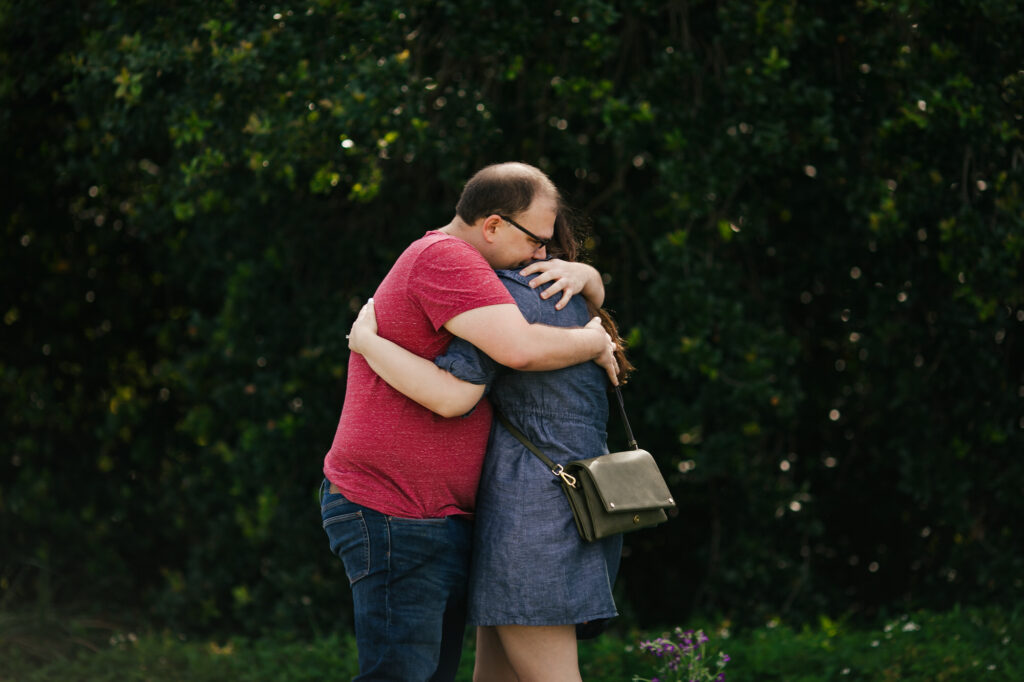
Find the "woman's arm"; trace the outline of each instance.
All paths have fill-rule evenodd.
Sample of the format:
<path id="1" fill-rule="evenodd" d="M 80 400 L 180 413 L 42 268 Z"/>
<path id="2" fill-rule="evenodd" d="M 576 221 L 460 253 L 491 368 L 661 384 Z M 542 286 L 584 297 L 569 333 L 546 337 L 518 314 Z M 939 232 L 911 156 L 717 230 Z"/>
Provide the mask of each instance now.
<path id="1" fill-rule="evenodd" d="M 561 290 L 562 296 L 556 304 L 556 309 L 561 310 L 575 294 L 579 293 L 597 308 L 602 306 L 605 294 L 604 285 L 601 275 L 594 267 L 582 262 L 561 260 L 557 258 L 545 261 L 535 261 L 519 272 L 524 276 L 536 273 L 542 273 L 530 282 L 531 289 L 550 281 L 554 282 L 541 293 L 542 299 L 548 299 Z"/>
<path id="2" fill-rule="evenodd" d="M 350 350 L 363 355 L 370 367 L 388 384 L 412 400 L 443 417 L 463 416 L 473 408 L 484 394 L 485 386 L 464 381 L 437 367 L 432 361 L 422 358 L 394 343 L 377 335 L 377 325 L 372 297 L 360 311 L 348 337 Z"/>

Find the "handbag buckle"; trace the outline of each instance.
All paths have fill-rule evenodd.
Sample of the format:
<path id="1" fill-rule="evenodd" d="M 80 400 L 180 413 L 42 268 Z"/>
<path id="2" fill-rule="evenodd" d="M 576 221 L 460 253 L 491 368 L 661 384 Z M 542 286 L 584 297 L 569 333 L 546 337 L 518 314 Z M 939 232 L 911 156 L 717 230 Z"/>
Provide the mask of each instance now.
<path id="1" fill-rule="evenodd" d="M 561 477 L 564 482 L 572 488 L 576 488 L 576 478 L 564 471 L 564 467 L 560 464 L 550 471 L 555 475 Z"/>

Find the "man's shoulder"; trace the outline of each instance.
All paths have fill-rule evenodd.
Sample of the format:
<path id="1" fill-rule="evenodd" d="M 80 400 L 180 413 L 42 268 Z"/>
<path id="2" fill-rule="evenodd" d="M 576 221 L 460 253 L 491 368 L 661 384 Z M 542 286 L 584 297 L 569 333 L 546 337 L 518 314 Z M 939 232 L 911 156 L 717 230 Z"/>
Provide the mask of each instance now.
<path id="1" fill-rule="evenodd" d="M 435 230 L 428 232 L 418 239 L 409 244 L 396 261 L 391 270 L 391 275 L 412 276 L 415 271 L 423 275 L 433 270 L 447 271 L 453 268 L 478 268 L 482 265 L 489 270 L 485 260 L 472 245 L 456 237 Z"/>
<path id="2" fill-rule="evenodd" d="M 443 257 L 447 255 L 467 255 L 482 258 L 478 251 L 466 241 L 436 230 L 431 230 L 410 244 L 403 255 L 407 254 L 416 257 Z"/>
<path id="3" fill-rule="evenodd" d="M 462 239 L 442 233 L 429 233 L 415 243 L 415 247 L 411 246 L 406 266 L 422 277 L 448 276 L 459 273 L 463 276 L 475 279 L 485 277 L 496 283 L 493 270 L 481 253 L 471 244 Z"/>

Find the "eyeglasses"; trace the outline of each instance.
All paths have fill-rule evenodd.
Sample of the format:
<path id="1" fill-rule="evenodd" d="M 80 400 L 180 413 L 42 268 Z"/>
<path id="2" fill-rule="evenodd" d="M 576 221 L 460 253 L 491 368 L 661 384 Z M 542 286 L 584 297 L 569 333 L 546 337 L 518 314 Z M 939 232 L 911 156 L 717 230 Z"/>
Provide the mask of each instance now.
<path id="1" fill-rule="evenodd" d="M 506 216 L 498 214 L 498 217 L 510 224 L 524 233 L 540 245 L 536 246 L 538 250 L 547 246 L 551 240 L 551 238 L 544 239 L 537 236 L 533 233 Z"/>

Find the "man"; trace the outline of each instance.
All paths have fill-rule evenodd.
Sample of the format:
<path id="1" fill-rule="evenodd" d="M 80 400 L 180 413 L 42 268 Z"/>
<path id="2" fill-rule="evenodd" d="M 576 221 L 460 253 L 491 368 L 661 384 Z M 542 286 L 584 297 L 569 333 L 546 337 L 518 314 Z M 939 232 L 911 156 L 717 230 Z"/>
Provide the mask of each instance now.
<path id="1" fill-rule="evenodd" d="M 483 400 L 471 414 L 455 419 L 443 419 L 389 387 L 357 353 L 350 357 L 345 402 L 332 447 L 325 458 L 321 513 L 332 550 L 342 558 L 352 588 L 360 673 L 355 680 L 453 681 L 461 652 L 471 530 L 470 519 L 491 422 L 491 406 Z M 541 171 L 525 164 L 507 163 L 483 168 L 466 184 L 452 222 L 409 245 L 374 294 L 378 334 L 430 360 L 444 351 L 454 334 L 466 339 L 500 363 L 518 369 L 547 371 L 595 359 L 613 375 L 613 343 L 597 322 L 576 330 L 528 324 L 492 269 L 517 267 L 544 258 L 561 200 L 555 187 Z M 597 271 L 583 264 L 554 261 L 529 265 L 541 282 L 557 280 L 550 288 L 568 297 L 579 292 L 600 305 L 604 289 Z"/>

